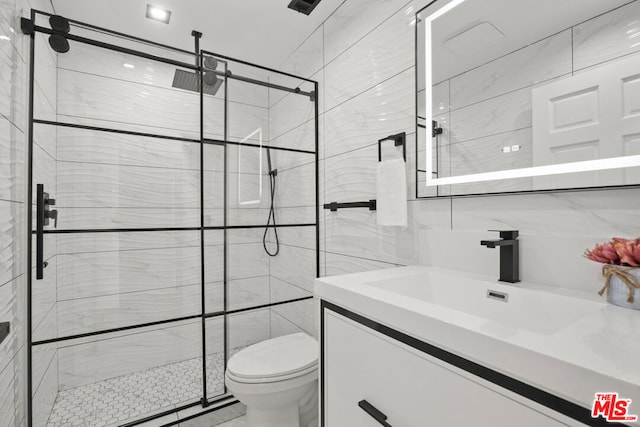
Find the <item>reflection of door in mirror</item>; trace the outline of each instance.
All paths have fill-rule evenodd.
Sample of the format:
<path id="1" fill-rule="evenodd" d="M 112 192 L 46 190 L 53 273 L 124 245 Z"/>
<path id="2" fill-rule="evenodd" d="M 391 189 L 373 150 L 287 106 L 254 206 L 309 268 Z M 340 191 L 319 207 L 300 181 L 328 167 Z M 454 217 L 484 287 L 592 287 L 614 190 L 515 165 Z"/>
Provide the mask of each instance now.
<path id="1" fill-rule="evenodd" d="M 532 93 L 533 111 L 533 166 L 567 163 L 640 154 L 640 74 L 639 59 L 635 56 L 597 67 L 534 89 Z M 638 183 L 638 168 L 633 168 L 628 171 L 621 169 L 543 176 L 534 178 L 534 189 L 616 185 Z"/>

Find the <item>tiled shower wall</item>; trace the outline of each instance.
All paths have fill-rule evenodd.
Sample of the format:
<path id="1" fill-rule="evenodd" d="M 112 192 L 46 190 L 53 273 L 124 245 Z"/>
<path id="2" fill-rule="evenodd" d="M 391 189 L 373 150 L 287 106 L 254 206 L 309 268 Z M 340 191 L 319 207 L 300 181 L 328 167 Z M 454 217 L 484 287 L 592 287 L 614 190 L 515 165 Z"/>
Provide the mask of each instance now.
<path id="1" fill-rule="evenodd" d="M 414 57 L 414 13 L 427 3 L 418 1 L 347 0 L 310 37 L 305 40 L 283 65 L 286 70 L 318 80 L 321 84 L 320 104 L 321 142 L 321 203 L 369 200 L 375 197 L 375 173 L 377 161 L 377 139 L 403 130 L 408 133 L 407 161 L 409 221 L 408 228 L 380 227 L 376 225 L 375 214 L 365 209 L 349 209 L 336 212 L 322 210 L 322 275 L 331 275 L 411 264 L 433 265 L 497 276 L 499 264 L 498 253 L 478 245 L 481 239 L 495 237 L 488 229 L 519 229 L 521 234 L 521 279 L 559 287 L 574 288 L 593 293 L 601 287 L 600 266 L 581 257 L 584 249 L 613 236 L 634 237 L 640 235 L 637 214 L 640 204 L 640 190 L 635 189 L 586 192 L 415 200 Z M 573 34 L 577 52 L 581 48 L 592 64 L 622 56 L 640 48 L 624 42 L 625 32 L 640 16 L 640 2 L 636 1 L 575 28 Z M 500 65 L 512 75 L 518 74 L 521 69 L 516 62 Z M 510 127 L 509 116 L 498 115 Z"/>
<path id="2" fill-rule="evenodd" d="M 25 243 L 27 225 L 24 221 L 26 194 L 26 149 L 27 137 L 29 38 L 20 32 L 20 17 L 29 15 L 31 8 L 52 12 L 53 8 L 49 0 L 5 0 L 0 3 L 0 66 L 1 70 L 0 123 L 0 178 L 2 182 L 0 189 L 0 218 L 2 238 L 0 264 L 0 320 L 11 322 L 11 334 L 0 347 L 0 425 L 26 425 L 26 308 Z M 55 240 L 51 239 L 45 249 L 45 256 L 49 262 L 47 270 L 48 280 L 33 283 L 33 317 L 34 339 L 50 334 L 56 323 L 54 303 L 55 287 Z M 46 118 L 55 118 L 56 100 L 56 56 L 47 47 L 46 37 L 38 37 L 36 41 L 36 55 L 42 65 L 36 69 L 34 88 L 34 110 Z M 33 351 L 33 398 L 50 408 L 57 391 L 57 364 L 55 347 L 48 346 Z M 34 182 L 56 183 L 48 177 L 55 176 L 55 159 L 56 143 L 55 134 L 35 131 L 34 136 L 34 158 L 47 167 L 34 169 Z M 43 413 L 34 411 L 34 422 L 42 422 Z"/>

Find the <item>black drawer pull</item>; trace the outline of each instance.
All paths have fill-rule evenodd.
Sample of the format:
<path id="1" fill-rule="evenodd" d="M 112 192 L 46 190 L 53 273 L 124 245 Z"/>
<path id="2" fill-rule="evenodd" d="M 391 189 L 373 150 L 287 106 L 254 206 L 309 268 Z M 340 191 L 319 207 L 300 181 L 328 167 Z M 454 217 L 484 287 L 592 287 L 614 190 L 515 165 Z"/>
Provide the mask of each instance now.
<path id="1" fill-rule="evenodd" d="M 387 416 L 380 411 L 371 404 L 365 400 L 358 401 L 358 406 L 382 425 L 386 427 L 393 427 L 386 422 Z"/>

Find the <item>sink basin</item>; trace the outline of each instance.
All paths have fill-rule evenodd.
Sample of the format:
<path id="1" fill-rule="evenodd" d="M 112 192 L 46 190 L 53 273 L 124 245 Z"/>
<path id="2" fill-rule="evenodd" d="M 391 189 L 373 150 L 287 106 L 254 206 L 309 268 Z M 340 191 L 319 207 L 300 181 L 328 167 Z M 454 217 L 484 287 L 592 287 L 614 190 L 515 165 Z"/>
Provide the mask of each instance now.
<path id="1" fill-rule="evenodd" d="M 523 329 L 540 334 L 552 334 L 574 323 L 583 317 L 603 309 L 607 304 L 575 297 L 554 294 L 526 288 L 526 284 L 521 286 L 505 285 L 498 282 L 479 279 L 463 273 L 458 274 L 446 271 L 428 270 L 417 274 L 366 282 L 368 286 L 472 315 L 484 321 L 481 325 L 484 329 L 502 330 L 505 334 L 516 329 Z"/>
<path id="2" fill-rule="evenodd" d="M 595 289 L 592 294 L 570 289 L 560 289 L 527 282 L 504 284 L 492 277 L 435 267 L 419 266 L 407 266 L 390 269 L 364 272 L 316 279 L 314 294 L 326 303 L 417 339 L 577 403 L 588 411 L 593 403 L 595 393 L 611 390 L 640 403 L 640 368 L 636 358 L 640 352 L 640 311 L 615 307 L 598 298 Z M 321 312 L 331 313 L 332 307 L 319 305 Z M 494 293 L 495 298 L 488 297 L 488 292 Z"/>

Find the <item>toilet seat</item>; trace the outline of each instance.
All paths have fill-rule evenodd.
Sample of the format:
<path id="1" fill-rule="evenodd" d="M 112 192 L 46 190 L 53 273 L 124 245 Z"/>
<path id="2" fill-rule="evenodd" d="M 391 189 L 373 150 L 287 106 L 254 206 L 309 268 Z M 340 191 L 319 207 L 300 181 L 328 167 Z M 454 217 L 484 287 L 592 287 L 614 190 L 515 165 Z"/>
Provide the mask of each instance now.
<path id="1" fill-rule="evenodd" d="M 226 374 L 228 378 L 236 382 L 250 384 L 279 382 L 306 376 L 308 374 L 317 371 L 318 363 L 318 344 L 314 339 L 303 333 L 297 333 L 267 340 L 248 347 L 240 351 L 229 359 Z"/>

